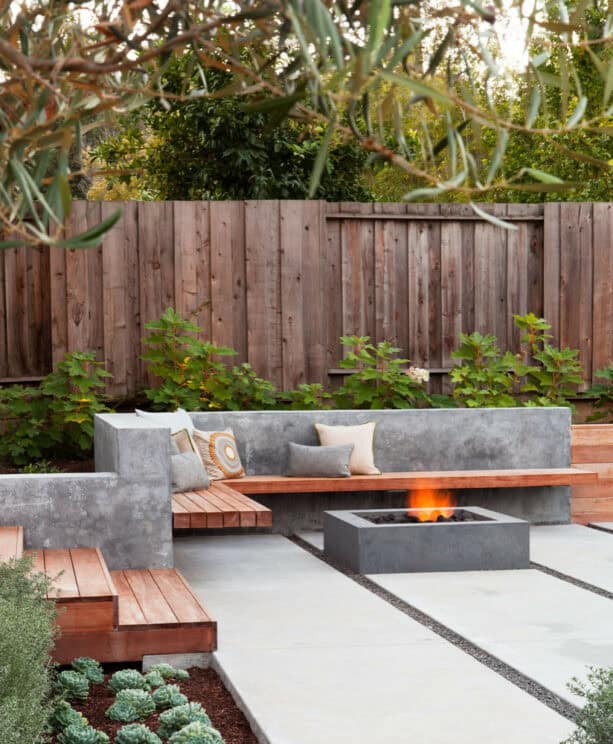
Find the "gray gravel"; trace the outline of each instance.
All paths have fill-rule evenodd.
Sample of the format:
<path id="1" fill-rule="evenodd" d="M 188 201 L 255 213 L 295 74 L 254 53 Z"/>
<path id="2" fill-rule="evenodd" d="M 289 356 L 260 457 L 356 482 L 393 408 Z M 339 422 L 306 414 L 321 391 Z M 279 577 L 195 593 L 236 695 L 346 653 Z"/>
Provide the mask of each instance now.
<path id="1" fill-rule="evenodd" d="M 578 579 L 569 575 L 550 568 L 539 563 L 531 562 L 530 567 L 563 581 L 598 595 L 609 599 L 613 599 L 613 593 L 595 585 Z"/>
<path id="2" fill-rule="evenodd" d="M 564 717 L 575 722 L 578 708 L 512 667 L 468 640 L 445 625 L 379 586 L 366 577 L 348 570 L 327 558 L 323 552 L 298 536 L 289 537 L 295 544 L 340 572 L 358 584 L 454 645 Z M 572 583 L 585 587 L 592 587 L 573 579 Z M 551 571 L 535 564 L 534 567 L 549 573 Z M 609 597 L 612 595 L 599 589 L 596 593 L 603 593 Z"/>

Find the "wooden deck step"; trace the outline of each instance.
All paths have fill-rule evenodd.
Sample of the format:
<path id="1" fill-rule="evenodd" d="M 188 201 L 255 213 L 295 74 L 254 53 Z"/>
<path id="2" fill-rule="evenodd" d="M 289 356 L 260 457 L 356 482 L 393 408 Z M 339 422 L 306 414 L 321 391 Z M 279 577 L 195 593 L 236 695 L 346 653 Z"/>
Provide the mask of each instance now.
<path id="1" fill-rule="evenodd" d="M 43 549 L 26 552 L 32 556 L 34 569 L 43 573 L 50 579 L 51 583 L 47 597 L 55 602 L 58 608 L 58 624 L 62 632 L 83 633 L 113 629 L 118 623 L 118 594 L 99 548 L 73 548 L 71 549 Z"/>
<path id="2" fill-rule="evenodd" d="M 172 510 L 173 514 L 173 528 L 178 529 L 202 529 L 238 527 L 268 527 L 272 525 L 272 513 L 268 508 L 256 502 L 224 483 L 214 481 L 208 489 L 173 494 Z"/>
<path id="3" fill-rule="evenodd" d="M 23 553 L 23 528 L 20 526 L 2 526 L 0 529 L 0 562 L 22 557 Z"/>
<path id="4" fill-rule="evenodd" d="M 196 597 L 182 575 L 174 569 L 141 569 L 135 570 L 111 571 L 111 578 L 118 591 L 118 625 L 113 631 L 102 631 L 84 634 L 66 632 L 58 639 L 53 657 L 60 663 L 65 663 L 79 655 L 92 656 L 104 662 L 117 662 L 138 661 L 146 654 L 192 653 L 214 651 L 217 646 L 217 626 Z"/>

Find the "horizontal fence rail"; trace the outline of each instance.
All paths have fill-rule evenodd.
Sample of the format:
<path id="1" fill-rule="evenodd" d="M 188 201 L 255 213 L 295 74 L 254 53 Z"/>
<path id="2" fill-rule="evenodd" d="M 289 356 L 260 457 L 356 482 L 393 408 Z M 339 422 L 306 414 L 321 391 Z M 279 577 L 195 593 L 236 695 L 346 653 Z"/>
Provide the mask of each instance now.
<path id="1" fill-rule="evenodd" d="M 587 379 L 613 359 L 613 204 L 603 204 L 485 205 L 494 215 L 510 220 L 516 229 L 509 232 L 477 217 L 468 204 L 368 204 L 278 200 L 209 202 L 75 202 L 67 230 L 69 235 L 85 230 L 118 208 L 124 213 L 98 249 L 73 250 L 18 248 L 0 253 L 0 381 L 35 378 L 48 372 L 67 350 L 94 350 L 113 375 L 108 392 L 116 397 L 131 396 L 147 384 L 147 373 L 141 358 L 145 325 L 171 306 L 185 316 L 193 316 L 208 340 L 237 349 L 236 361 L 249 361 L 259 374 L 288 389 L 306 381 L 334 385 L 339 378 L 340 336 L 357 334 L 394 342 L 413 363 L 434 371 L 432 391 L 448 390 L 447 372 L 461 332 L 494 333 L 502 349 L 519 350 L 519 335 L 511 314 L 532 311 L 552 322 L 554 343 L 579 348 Z"/>

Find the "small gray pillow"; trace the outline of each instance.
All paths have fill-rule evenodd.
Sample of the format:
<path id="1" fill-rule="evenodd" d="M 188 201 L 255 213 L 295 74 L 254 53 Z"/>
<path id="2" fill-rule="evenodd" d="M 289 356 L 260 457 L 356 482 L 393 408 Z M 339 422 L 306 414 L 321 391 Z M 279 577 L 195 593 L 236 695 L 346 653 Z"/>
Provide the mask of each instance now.
<path id="1" fill-rule="evenodd" d="M 354 448 L 353 444 L 322 446 L 312 446 L 289 443 L 287 475 L 295 477 L 350 477 L 349 461 Z"/>
<path id="2" fill-rule="evenodd" d="M 206 471 L 198 454 L 194 452 L 186 452 L 177 454 L 171 456 L 172 481 L 172 487 L 174 493 L 208 488 L 209 484 L 209 479 Z"/>

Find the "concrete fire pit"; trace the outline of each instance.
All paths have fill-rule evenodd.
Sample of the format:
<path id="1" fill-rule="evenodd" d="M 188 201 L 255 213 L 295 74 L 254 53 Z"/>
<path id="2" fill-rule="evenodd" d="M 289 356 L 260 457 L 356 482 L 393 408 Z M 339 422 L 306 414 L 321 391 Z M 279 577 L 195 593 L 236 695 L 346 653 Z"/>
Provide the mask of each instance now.
<path id="1" fill-rule="evenodd" d="M 324 513 L 324 551 L 328 557 L 355 572 L 364 574 L 442 571 L 493 570 L 527 568 L 529 564 L 529 522 L 477 507 L 470 506 L 454 509 L 452 520 L 458 519 L 463 521 L 418 522 L 414 523 L 405 520 L 415 518 L 425 509 L 404 509 L 329 511 Z"/>

